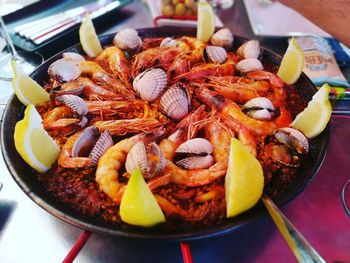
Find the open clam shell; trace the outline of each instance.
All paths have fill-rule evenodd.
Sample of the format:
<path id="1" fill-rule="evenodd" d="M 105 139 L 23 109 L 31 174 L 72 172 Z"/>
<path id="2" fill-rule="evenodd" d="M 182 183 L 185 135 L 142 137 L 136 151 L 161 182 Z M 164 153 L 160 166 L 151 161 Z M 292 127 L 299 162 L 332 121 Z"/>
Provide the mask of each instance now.
<path id="1" fill-rule="evenodd" d="M 243 112 L 247 114 L 249 116 L 255 119 L 262 120 L 271 120 L 275 113 L 275 109 L 271 101 L 268 99 L 264 97 L 259 97 L 252 99 L 243 105 Z"/>
<path id="2" fill-rule="evenodd" d="M 122 30 L 116 34 L 113 40 L 114 45 L 120 48 L 121 49 L 131 53 L 135 53 L 136 52 L 140 49 L 142 42 L 141 38 L 138 36 L 138 32 L 134 29 L 128 28 Z"/>
<path id="3" fill-rule="evenodd" d="M 213 34 L 210 40 L 211 44 L 215 46 L 219 46 L 225 48 L 226 50 L 230 49 L 233 45 L 234 38 L 232 33 L 228 28 L 224 28 L 219 30 L 214 34 Z"/>
<path id="4" fill-rule="evenodd" d="M 175 164 L 185 169 L 191 170 L 194 169 L 204 169 L 208 168 L 214 164 L 214 159 L 211 154 L 213 150 L 212 144 L 207 140 L 203 138 L 194 138 L 196 139 L 191 139 L 185 142 L 179 146 L 176 150 L 175 160 Z"/>
<path id="5" fill-rule="evenodd" d="M 72 157 L 77 157 L 88 156 L 88 155 L 95 144 L 98 138 L 98 131 L 96 127 L 92 126 L 85 128 L 78 138 L 75 142 L 72 148 Z"/>
<path id="6" fill-rule="evenodd" d="M 290 148 L 295 150 L 300 154 L 306 154 L 309 150 L 309 144 L 307 139 L 303 133 L 298 130 L 288 127 L 284 127 L 286 128 L 281 128 L 277 130 L 274 134 L 274 135 L 278 141 L 286 145 Z"/>
<path id="7" fill-rule="evenodd" d="M 165 158 L 163 153 L 159 147 L 156 143 L 151 143 L 145 146 L 144 142 L 137 142 L 132 148 L 128 154 L 126 160 L 125 166 L 127 173 L 131 174 L 135 168 L 139 167 L 144 177 L 148 179 L 158 176 L 162 171 L 165 166 Z"/>
<path id="8" fill-rule="evenodd" d="M 48 71 L 49 76 L 60 82 L 65 82 L 70 81 L 76 79 L 80 76 L 81 72 L 79 66 L 75 63 L 69 60 L 63 58 L 58 60 L 54 62 L 49 66 Z"/>
<path id="9" fill-rule="evenodd" d="M 159 97 L 166 87 L 167 85 L 167 77 L 165 71 L 161 69 L 157 68 L 151 68 L 141 73 L 134 79 L 133 83 L 133 87 L 134 89 L 143 100 L 149 101 L 153 101 Z"/>
<path id="10" fill-rule="evenodd" d="M 100 157 L 104 154 L 107 149 L 114 145 L 113 139 L 112 138 L 108 131 L 104 131 L 106 132 L 101 133 L 99 137 L 91 151 L 89 155 L 92 161 L 92 164 L 96 165 L 97 164 Z"/>
<path id="11" fill-rule="evenodd" d="M 244 58 L 258 58 L 261 52 L 261 49 L 260 42 L 256 40 L 249 40 L 240 46 L 237 51 L 238 55 L 239 55 Z"/>
<path id="12" fill-rule="evenodd" d="M 174 38 L 167 37 L 165 38 L 161 41 L 159 48 L 160 46 L 160 48 L 167 47 L 176 47 L 177 43 L 176 40 L 172 39 Z"/>
<path id="13" fill-rule="evenodd" d="M 91 164 L 96 165 L 99 159 L 107 149 L 113 145 L 113 141 L 111 137 L 108 132 L 103 132 L 100 136 L 96 127 L 91 126 L 86 128 L 85 128 L 78 138 L 74 143 L 72 150 L 72 157 L 87 157 L 91 158 Z"/>
<path id="14" fill-rule="evenodd" d="M 213 63 L 217 63 L 221 64 L 225 62 L 227 58 L 227 53 L 225 49 L 221 47 L 217 46 L 206 46 L 206 47 L 204 50 L 204 56 L 206 60 Z"/>
<path id="15" fill-rule="evenodd" d="M 63 58 L 67 60 L 75 63 L 78 64 L 82 61 L 85 61 L 85 58 L 81 55 L 77 53 L 73 52 L 64 52 L 62 55 Z"/>
<path id="16" fill-rule="evenodd" d="M 258 59 L 254 58 L 246 58 L 248 59 L 244 59 L 238 62 L 236 66 L 237 70 L 238 70 L 243 73 L 246 73 L 252 71 L 259 70 L 263 70 L 264 68 L 262 64 Z"/>
<path id="17" fill-rule="evenodd" d="M 57 96 L 56 99 L 61 102 L 63 103 L 72 109 L 76 112 L 81 116 L 86 115 L 88 112 L 88 108 L 84 100 L 78 96 L 69 94 L 70 95 L 65 95 Z"/>
<path id="18" fill-rule="evenodd" d="M 276 130 L 273 135 L 274 140 L 270 141 L 265 147 L 265 152 L 273 161 L 275 163 L 282 167 L 299 167 L 301 164 L 301 158 L 308 152 L 309 148 L 309 144 L 307 139 L 301 132 L 297 130 L 292 128 L 287 127 L 285 128 L 281 128 Z"/>
<path id="19" fill-rule="evenodd" d="M 188 93 L 186 89 L 182 84 L 178 83 L 168 89 L 163 95 L 160 100 L 160 107 L 164 114 L 171 118 L 175 120 L 180 120 L 182 119 L 190 112 L 191 104 L 190 98 Z"/>

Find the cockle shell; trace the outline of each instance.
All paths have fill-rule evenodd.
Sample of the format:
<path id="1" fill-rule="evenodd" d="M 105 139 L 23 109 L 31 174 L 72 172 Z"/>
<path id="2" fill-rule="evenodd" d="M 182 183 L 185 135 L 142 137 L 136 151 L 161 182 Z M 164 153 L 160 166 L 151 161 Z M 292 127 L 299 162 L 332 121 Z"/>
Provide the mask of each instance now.
<path id="1" fill-rule="evenodd" d="M 98 131 L 96 127 L 92 126 L 85 128 L 83 131 L 74 143 L 73 147 L 72 148 L 72 157 L 77 157 L 88 156 L 96 142 L 98 138 Z"/>
<path id="2" fill-rule="evenodd" d="M 70 94 L 71 95 L 75 95 L 77 96 L 82 94 L 84 89 L 84 87 L 82 86 L 70 89 L 64 89 L 62 85 L 62 88 L 59 90 L 55 92 L 51 90 L 51 93 L 55 95 L 56 96 L 66 95 Z"/>
<path id="3" fill-rule="evenodd" d="M 159 48 L 160 47 L 176 47 L 176 40 L 172 39 L 174 38 L 167 37 L 165 38 L 161 41 Z"/>
<path id="4" fill-rule="evenodd" d="M 104 131 L 106 132 L 101 133 L 97 141 L 91 151 L 89 155 L 92 161 L 92 164 L 96 165 L 97 164 L 100 157 L 104 154 L 107 149 L 114 145 L 113 140 L 111 136 L 108 132 L 109 131 Z"/>
<path id="5" fill-rule="evenodd" d="M 259 56 L 261 51 L 260 42 L 256 40 L 249 40 L 240 46 L 237 51 L 237 54 L 246 59 L 249 58 L 253 58 L 257 59 Z"/>
<path id="6" fill-rule="evenodd" d="M 107 131 L 103 132 L 100 136 L 96 127 L 91 126 L 86 128 L 85 128 L 78 138 L 74 143 L 72 150 L 72 157 L 87 157 L 91 158 L 93 165 L 96 165 L 99 159 L 107 149 L 113 145 L 113 141 L 112 138 Z"/>
<path id="7" fill-rule="evenodd" d="M 248 59 L 244 59 L 238 62 L 236 66 L 237 70 L 238 70 L 243 73 L 246 73 L 252 71 L 258 70 L 262 70 L 264 69 L 262 64 L 258 59 L 254 58 L 246 58 Z"/>
<path id="8" fill-rule="evenodd" d="M 146 145 L 142 142 L 137 142 L 132 148 L 128 154 L 126 160 L 125 166 L 127 173 L 131 174 L 135 168 L 139 167 L 144 177 L 147 179 L 153 178 L 161 173 L 165 165 L 166 160 L 163 153 L 159 147 L 156 143 L 151 143 Z"/>
<path id="9" fill-rule="evenodd" d="M 274 115 L 275 109 L 271 101 L 268 99 L 264 97 L 259 97 L 252 99 L 243 105 L 243 112 L 244 112 L 249 116 L 255 119 L 262 120 L 271 120 Z"/>
<path id="10" fill-rule="evenodd" d="M 157 68 L 151 68 L 141 73 L 134 79 L 133 83 L 133 87 L 134 89 L 143 100 L 149 101 L 153 101 L 159 97 L 166 87 L 167 85 L 167 76 L 164 70 Z"/>
<path id="11" fill-rule="evenodd" d="M 290 148 L 297 151 L 300 154 L 304 154 L 308 152 L 309 148 L 309 144 L 307 139 L 303 133 L 298 130 L 288 127 L 284 127 L 286 128 L 281 128 L 277 130 L 274 134 L 274 135 L 278 141 L 286 145 Z"/>
<path id="12" fill-rule="evenodd" d="M 228 50 L 229 49 L 233 46 L 234 37 L 230 30 L 226 28 L 222 28 L 224 29 L 221 29 L 214 34 L 212 36 L 210 40 L 211 44 L 213 45 L 222 47 Z"/>
<path id="13" fill-rule="evenodd" d="M 188 170 L 199 169 L 205 169 L 211 167 L 214 163 L 215 162 L 213 156 L 211 155 L 208 155 L 204 156 L 194 156 L 185 158 L 176 162 L 175 164 L 183 168 Z"/>
<path id="14" fill-rule="evenodd" d="M 113 40 L 114 45 L 125 51 L 133 53 L 137 52 L 140 49 L 142 42 L 141 38 L 138 36 L 138 32 L 134 29 L 128 28 L 122 30 L 116 34 Z"/>
<path id="15" fill-rule="evenodd" d="M 185 169 L 191 170 L 194 169 L 206 169 L 214 164 L 214 159 L 211 154 L 213 150 L 212 144 L 207 140 L 203 138 L 194 138 L 196 139 L 191 139 L 185 142 L 179 146 L 176 150 L 175 160 L 175 164 Z"/>
<path id="16" fill-rule="evenodd" d="M 51 64 L 48 69 L 48 73 L 51 77 L 60 82 L 64 82 L 73 80 L 79 77 L 81 73 L 81 71 L 77 64 L 71 61 L 67 60 L 63 58 L 56 61 Z"/>
<path id="17" fill-rule="evenodd" d="M 82 128 L 86 127 L 86 126 L 88 123 L 88 118 L 86 116 L 82 116 L 80 122 L 79 121 L 79 126 Z"/>
<path id="18" fill-rule="evenodd" d="M 81 116 L 86 115 L 88 112 L 88 108 L 84 100 L 78 96 L 74 95 L 64 95 L 60 96 L 57 96 L 56 99 L 61 102 L 63 103 L 72 109 L 76 112 Z"/>
<path id="19" fill-rule="evenodd" d="M 204 55 L 205 59 L 209 61 L 209 62 L 222 64 L 227 58 L 227 53 L 225 49 L 221 47 L 217 46 L 206 46 L 204 53 Z"/>
<path id="20" fill-rule="evenodd" d="M 59 89 L 52 89 L 51 92 L 54 96 L 58 96 L 70 94 L 73 95 L 77 95 L 77 96 L 82 94 L 85 87 L 85 85 L 82 80 L 82 78 L 78 78 L 78 79 L 64 83 L 61 86 L 57 87 Z"/>
<path id="21" fill-rule="evenodd" d="M 64 52 L 62 55 L 63 58 L 67 60 L 75 63 L 78 64 L 82 61 L 85 61 L 85 58 L 81 55 L 77 53 L 73 52 Z"/>
<path id="22" fill-rule="evenodd" d="M 189 112 L 191 107 L 189 95 L 186 89 L 183 85 L 184 84 L 177 83 L 168 89 L 163 95 L 160 100 L 160 107 L 163 112 L 169 117 L 175 120 L 180 120 L 186 116 Z"/>

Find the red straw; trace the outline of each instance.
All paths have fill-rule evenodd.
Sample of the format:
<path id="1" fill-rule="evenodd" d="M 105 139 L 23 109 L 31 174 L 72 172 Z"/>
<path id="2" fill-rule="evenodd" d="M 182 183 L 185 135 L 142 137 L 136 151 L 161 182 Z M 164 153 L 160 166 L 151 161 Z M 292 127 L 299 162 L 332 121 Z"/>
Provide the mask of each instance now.
<path id="1" fill-rule="evenodd" d="M 91 234 L 91 232 L 85 231 L 82 233 L 81 233 L 74 245 L 65 258 L 62 262 L 63 263 L 72 263 L 78 254 L 85 244 L 89 238 Z"/>
<path id="2" fill-rule="evenodd" d="M 182 243 L 180 244 L 183 258 L 183 262 L 186 263 L 193 263 L 193 261 L 190 248 L 189 244 L 184 242 L 180 242 Z"/>

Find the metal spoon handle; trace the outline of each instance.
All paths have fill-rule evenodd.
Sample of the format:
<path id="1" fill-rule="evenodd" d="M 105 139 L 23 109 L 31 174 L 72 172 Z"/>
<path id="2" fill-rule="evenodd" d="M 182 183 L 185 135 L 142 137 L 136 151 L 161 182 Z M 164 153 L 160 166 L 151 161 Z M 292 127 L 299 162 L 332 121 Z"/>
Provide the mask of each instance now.
<path id="1" fill-rule="evenodd" d="M 286 241 L 288 245 L 292 251 L 298 262 L 308 262 L 306 263 L 313 262 L 326 262 L 318 253 L 308 242 L 303 236 L 296 228 L 286 217 L 273 202 L 268 196 L 265 195 L 261 198 L 270 215 L 280 232 Z"/>

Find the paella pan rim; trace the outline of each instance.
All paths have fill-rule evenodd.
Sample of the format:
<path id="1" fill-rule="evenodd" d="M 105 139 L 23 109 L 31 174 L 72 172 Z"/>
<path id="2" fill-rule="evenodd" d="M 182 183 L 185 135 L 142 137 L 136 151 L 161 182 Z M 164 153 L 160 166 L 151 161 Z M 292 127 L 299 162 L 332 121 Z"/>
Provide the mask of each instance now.
<path id="1" fill-rule="evenodd" d="M 26 195 L 42 208 L 56 217 L 70 224 L 83 229 L 100 234 L 132 238 L 174 241 L 198 239 L 212 237 L 233 232 L 246 226 L 246 225 L 267 214 L 261 202 L 260 202 L 252 209 L 238 216 L 231 219 L 227 219 L 218 225 L 214 225 L 201 229 L 197 229 L 185 232 L 164 232 L 157 230 L 157 228 L 146 229 L 133 227 L 126 229 L 119 228 L 110 224 L 98 222 L 90 218 L 84 217 L 59 203 L 46 193 L 32 173 L 32 169 L 24 162 L 15 149 L 13 138 L 14 127 L 17 121 L 23 117 L 24 107 L 15 96 L 12 96 L 9 101 L 4 111 L 1 126 L 1 148 L 4 160 L 9 171 L 15 181 Z M 288 203 L 300 193 L 313 179 L 321 166 L 326 154 L 326 149 L 329 137 L 330 129 L 329 124 L 326 129 L 316 138 L 312 140 L 311 144 L 314 148 L 315 155 L 302 166 L 298 180 L 292 184 L 291 189 L 274 200 L 277 205 L 282 206 Z M 160 37 L 173 36 L 173 37 L 185 35 L 195 36 L 195 29 L 191 28 L 164 28 L 150 28 L 138 29 L 140 36 L 147 37 Z M 41 84 L 47 77 L 47 68 L 54 61 L 60 58 L 62 53 L 68 51 L 78 52 L 82 53 L 81 45 L 77 44 L 57 54 L 46 61 L 35 70 L 30 76 Z M 316 88 L 303 72 L 298 82 L 307 92 L 309 97 L 316 92 Z M 281 57 L 275 53 L 264 48 L 264 56 L 276 64 L 280 63 Z M 113 34 L 100 36 L 101 43 L 104 45 L 112 43 Z M 235 45 L 242 44 L 246 39 L 235 35 Z"/>

